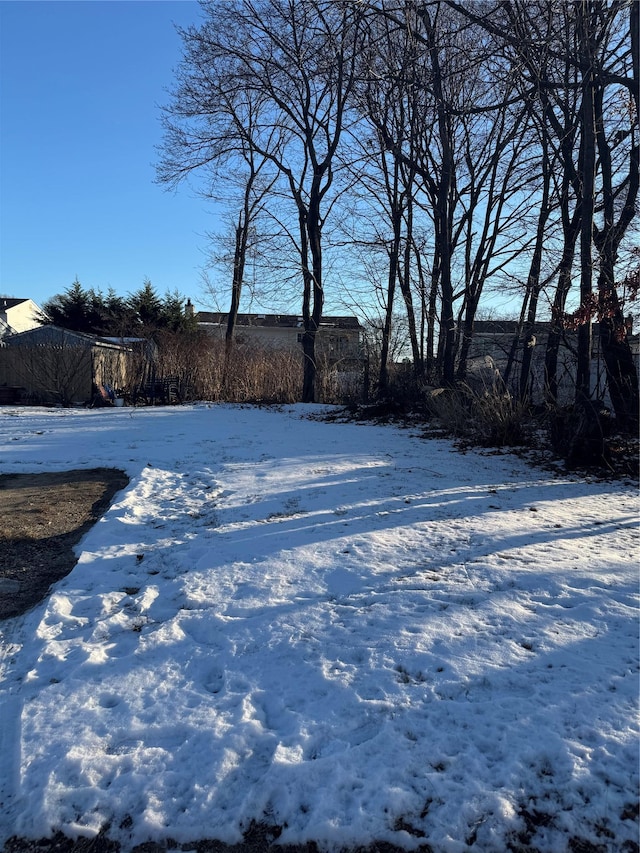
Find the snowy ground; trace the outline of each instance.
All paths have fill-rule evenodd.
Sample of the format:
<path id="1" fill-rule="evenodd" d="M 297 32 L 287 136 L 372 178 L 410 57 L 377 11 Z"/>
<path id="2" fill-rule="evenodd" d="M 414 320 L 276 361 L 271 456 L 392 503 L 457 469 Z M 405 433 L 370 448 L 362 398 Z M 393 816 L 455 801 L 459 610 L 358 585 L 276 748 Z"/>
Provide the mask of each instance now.
<path id="1" fill-rule="evenodd" d="M 572 839 L 585 839 L 610 852 L 636 849 L 638 781 L 638 494 L 629 484 L 586 481 L 529 467 L 513 456 L 456 452 L 446 440 L 427 440 L 395 427 L 325 423 L 305 417 L 319 408 L 297 406 L 276 411 L 202 404 L 180 408 L 91 410 L 0 409 L 0 474 L 110 465 L 126 469 L 132 482 L 78 547 L 79 563 L 44 603 L 20 619 L 4 621 L 0 681 L 0 843 L 14 833 L 36 838 L 57 830 L 90 837 L 106 824 L 125 850 L 148 839 L 239 841 L 252 820 L 284 827 L 279 844 L 316 840 L 324 848 L 386 841 L 410 849 L 427 842 L 437 851 L 505 851 L 516 838 L 548 853 L 567 850 Z"/>

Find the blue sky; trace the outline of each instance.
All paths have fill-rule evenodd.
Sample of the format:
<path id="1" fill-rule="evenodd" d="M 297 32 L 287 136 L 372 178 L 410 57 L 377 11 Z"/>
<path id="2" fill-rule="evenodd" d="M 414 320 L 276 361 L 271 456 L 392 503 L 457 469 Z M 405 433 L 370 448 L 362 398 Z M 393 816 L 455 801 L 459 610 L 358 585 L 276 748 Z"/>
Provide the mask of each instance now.
<path id="1" fill-rule="evenodd" d="M 107 292 L 110 287 L 123 296 L 140 289 L 147 277 L 161 295 L 176 289 L 202 309 L 215 307 L 201 280 L 210 242 L 206 234 L 220 229 L 219 210 L 186 187 L 171 193 L 155 183 L 156 148 L 162 141 L 161 106 L 169 101 L 168 91 L 181 57 L 181 40 L 173 25 L 187 26 L 201 21 L 199 3 L 189 0 L 0 0 L 0 296 L 32 298 L 40 305 L 70 287 L 76 276 L 83 286 Z M 325 313 L 345 312 L 342 304 L 331 305 L 328 291 Z M 288 301 L 267 306 L 269 310 L 297 310 Z"/>
<path id="2" fill-rule="evenodd" d="M 147 276 L 160 294 L 176 289 L 204 308 L 201 275 L 208 244 L 206 233 L 216 229 L 215 210 L 186 187 L 175 195 L 154 184 L 156 147 L 161 142 L 160 105 L 166 103 L 182 47 L 173 23 L 184 26 L 200 21 L 200 6 L 190 0 L 79 0 L 75 2 L 5 2 L 0 4 L 0 296 L 30 297 L 40 304 L 68 288 L 77 276 L 83 286 L 105 291 L 111 286 L 122 296 L 139 289 Z"/>

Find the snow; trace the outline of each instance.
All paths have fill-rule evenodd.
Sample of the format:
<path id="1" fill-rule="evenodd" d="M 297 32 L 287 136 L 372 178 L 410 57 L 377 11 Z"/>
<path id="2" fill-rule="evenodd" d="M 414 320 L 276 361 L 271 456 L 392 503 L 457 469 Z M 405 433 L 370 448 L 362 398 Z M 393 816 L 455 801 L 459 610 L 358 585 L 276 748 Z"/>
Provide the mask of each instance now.
<path id="1" fill-rule="evenodd" d="M 393 426 L 322 422 L 323 407 L 291 406 L 280 410 L 203 404 L 173 408 L 90 410 L 0 408 L 0 473 L 114 466 L 126 470 L 131 481 L 76 549 L 79 562 L 42 603 L 23 616 L 0 623 L 0 843 L 10 836 L 95 836 L 105 824 L 124 852 L 150 839 L 239 841 L 253 822 L 281 828 L 280 845 L 314 840 L 325 850 L 384 841 L 411 850 L 426 842 L 436 851 L 505 851 L 509 841 L 528 842 L 541 851 L 565 851 L 571 839 L 582 839 L 613 853 L 638 839 L 638 495 L 634 484 L 591 480 L 537 468 L 510 454 L 458 451 L 449 443 Z"/>

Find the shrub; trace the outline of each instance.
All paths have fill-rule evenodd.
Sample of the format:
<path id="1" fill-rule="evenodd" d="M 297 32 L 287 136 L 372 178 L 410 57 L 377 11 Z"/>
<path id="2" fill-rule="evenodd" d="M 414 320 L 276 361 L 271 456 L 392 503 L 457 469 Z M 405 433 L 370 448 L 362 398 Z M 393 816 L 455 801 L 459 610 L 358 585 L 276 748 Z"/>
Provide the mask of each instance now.
<path id="1" fill-rule="evenodd" d="M 232 402 L 290 403 L 301 400 L 302 391 L 302 354 L 297 352 L 284 349 L 252 345 L 236 344 L 231 352 L 227 367 L 222 397 L 225 401 Z M 223 350 L 220 358 L 225 359 Z"/>
<path id="2" fill-rule="evenodd" d="M 508 393 L 495 390 L 481 392 L 474 390 L 464 383 L 453 389 L 442 388 L 430 390 L 427 401 L 427 407 L 433 417 L 437 418 L 446 431 L 454 436 L 467 438 L 476 443 L 489 446 L 517 446 L 525 442 L 526 428 L 529 418 L 527 406 Z"/>
<path id="3" fill-rule="evenodd" d="M 134 371 L 132 363 L 130 388 L 126 389 L 131 399 L 135 399 L 137 390 L 147 381 L 151 372 L 158 377 L 174 377 L 177 382 L 179 400 L 219 400 L 236 403 L 265 403 L 278 404 L 299 402 L 302 397 L 303 355 L 301 350 L 284 348 L 237 340 L 228 354 L 224 340 L 197 331 L 192 333 L 165 332 L 158 336 L 157 351 L 151 360 L 143 354 L 138 355 L 140 363 Z M 355 399 L 361 392 L 362 379 L 360 370 L 355 369 L 350 373 L 320 357 L 318 365 L 316 390 L 318 401 L 339 404 Z"/>

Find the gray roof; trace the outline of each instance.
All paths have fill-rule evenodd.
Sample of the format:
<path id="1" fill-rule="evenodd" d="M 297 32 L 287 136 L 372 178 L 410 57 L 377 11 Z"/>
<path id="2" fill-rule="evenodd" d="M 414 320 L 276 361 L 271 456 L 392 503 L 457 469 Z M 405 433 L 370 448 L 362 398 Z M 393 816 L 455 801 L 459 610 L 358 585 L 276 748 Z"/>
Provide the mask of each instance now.
<path id="1" fill-rule="evenodd" d="M 474 334 L 481 334 L 502 335 L 504 334 L 515 335 L 518 330 L 518 322 L 514 320 L 474 320 Z M 548 328 L 550 323 L 536 323 L 536 328 Z"/>
<path id="2" fill-rule="evenodd" d="M 49 324 L 3 337 L 3 343 L 10 346 L 31 345 L 62 345 L 89 348 L 93 346 L 100 346 L 110 348 L 122 348 L 123 345 L 98 336 L 75 331 Z"/>
<path id="3" fill-rule="evenodd" d="M 303 318 L 299 315 L 271 314 L 238 314 L 236 326 L 241 327 L 252 326 L 266 328 L 303 328 Z M 326 316 L 321 319 L 320 328 L 332 327 L 342 329 L 350 329 L 357 330 L 361 328 L 358 318 L 351 316 Z M 228 313 L 220 312 L 201 312 L 196 315 L 198 323 L 218 325 L 223 325 L 227 323 Z"/>
<path id="4" fill-rule="evenodd" d="M 23 298 L 16 298 L 0 297 L 0 311 L 4 311 L 29 300 Z"/>

